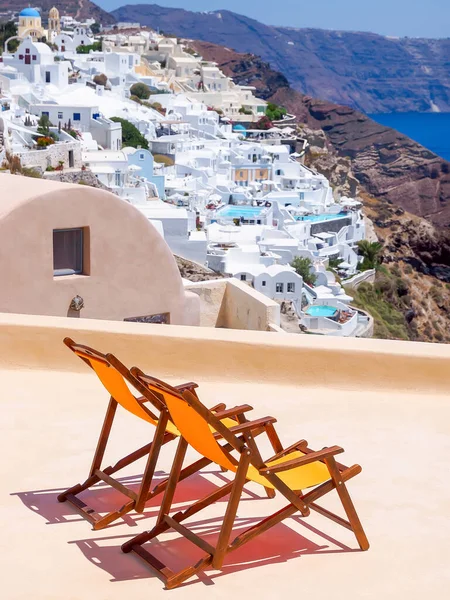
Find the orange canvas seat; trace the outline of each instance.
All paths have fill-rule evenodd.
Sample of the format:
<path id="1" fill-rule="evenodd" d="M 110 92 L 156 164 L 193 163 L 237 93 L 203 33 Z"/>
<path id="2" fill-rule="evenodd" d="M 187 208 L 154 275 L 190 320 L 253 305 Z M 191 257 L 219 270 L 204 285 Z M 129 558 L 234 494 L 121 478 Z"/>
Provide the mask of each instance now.
<path id="1" fill-rule="evenodd" d="M 161 399 L 159 388 L 152 392 L 147 385 L 143 385 L 113 354 L 103 354 L 89 347 L 77 344 L 67 337 L 63 342 L 95 372 L 110 397 L 105 417 L 88 477 L 84 482 L 71 487 L 57 496 L 60 502 L 68 501 L 92 524 L 94 529 L 101 529 L 132 510 L 142 512 L 148 500 L 165 489 L 167 481 L 163 481 L 151 489 L 152 480 L 162 445 L 181 436 L 179 430 L 170 418 L 166 405 Z M 153 440 L 141 448 L 122 458 L 115 465 L 102 468 L 101 466 L 118 405 L 122 406 L 128 412 L 152 425 L 155 429 Z M 102 516 L 84 503 L 78 495 L 101 481 L 110 485 L 130 499 L 119 509 Z M 146 466 L 137 492 L 111 476 L 143 457 L 147 457 Z M 220 404 L 212 409 L 226 428 L 237 427 L 251 407 L 247 405 L 226 409 L 225 404 Z M 276 435 L 272 426 L 273 419 L 267 418 L 258 421 L 255 425 L 256 436 L 265 428 L 272 427 L 270 434 L 276 442 Z M 185 469 L 181 477 L 186 477 L 208 464 L 209 460 L 202 459 Z M 178 392 L 189 389 L 195 395 L 196 384 L 191 382 L 172 388 Z M 212 426 L 208 431 L 210 435 L 219 435 Z M 129 384 L 141 395 L 137 397 L 131 392 Z M 168 384 L 155 380 L 163 387 Z"/>
<path id="2" fill-rule="evenodd" d="M 168 408 L 171 418 L 181 434 L 175 458 L 156 524 L 152 530 L 140 534 L 122 546 L 124 552 L 134 552 L 141 558 L 165 581 L 167 588 L 173 588 L 206 567 L 221 568 L 226 554 L 238 548 L 259 534 L 298 511 L 304 516 L 308 516 L 311 509 L 353 531 L 361 549 L 368 550 L 369 544 L 344 482 L 361 472 L 361 466 L 346 467 L 336 462 L 335 456 L 343 452 L 342 448 L 334 446 L 315 452 L 303 440 L 281 451 L 264 462 L 253 435 L 245 430 L 238 433 L 223 426 L 214 414 L 204 406 L 190 390 L 177 391 L 134 368 L 132 372 L 141 383 L 154 393 L 158 393 Z M 188 446 L 192 447 L 204 457 L 235 474 L 234 480 L 206 498 L 197 501 L 183 512 L 170 516 L 170 509 Z M 243 487 L 248 479 L 279 492 L 289 501 L 288 506 L 241 533 L 230 544 L 230 539 Z M 197 563 L 176 573 L 143 548 L 143 544 L 153 539 L 169 529 L 174 529 L 206 552 Z M 212 546 L 192 531 L 180 523 L 229 493 L 228 504 L 216 546 Z M 337 515 L 317 504 L 316 500 L 335 489 L 345 510 L 347 519 Z M 210 431 L 211 426 L 223 439 L 223 443 Z"/>

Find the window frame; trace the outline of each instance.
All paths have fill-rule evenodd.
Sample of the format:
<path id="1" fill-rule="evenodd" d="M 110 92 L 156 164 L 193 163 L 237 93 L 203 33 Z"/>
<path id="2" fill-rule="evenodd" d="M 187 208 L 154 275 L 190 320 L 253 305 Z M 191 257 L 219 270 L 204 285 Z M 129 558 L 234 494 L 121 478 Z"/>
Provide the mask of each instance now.
<path id="1" fill-rule="evenodd" d="M 74 227 L 70 228 L 53 229 L 52 235 L 53 243 L 53 277 L 58 278 L 66 276 L 81 275 L 86 275 L 86 256 L 87 250 L 86 245 L 89 238 L 89 234 L 85 227 Z M 63 268 L 55 269 L 55 234 L 62 233 L 66 233 L 68 232 L 79 232 L 81 237 L 78 241 L 74 242 L 79 244 L 79 256 L 76 257 L 76 263 L 80 265 L 80 269 Z"/>
<path id="2" fill-rule="evenodd" d="M 288 282 L 287 285 L 287 293 L 295 293 L 295 282 Z"/>
<path id="3" fill-rule="evenodd" d="M 276 282 L 275 287 L 275 293 L 284 293 L 284 283 L 280 282 Z"/>

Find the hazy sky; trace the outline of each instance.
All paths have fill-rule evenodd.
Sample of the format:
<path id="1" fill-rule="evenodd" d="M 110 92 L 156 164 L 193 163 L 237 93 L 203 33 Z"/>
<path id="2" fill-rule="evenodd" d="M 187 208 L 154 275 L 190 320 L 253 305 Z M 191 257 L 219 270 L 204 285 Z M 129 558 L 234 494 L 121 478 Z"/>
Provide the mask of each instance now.
<path id="1" fill-rule="evenodd" d="M 204 11 L 222 9 L 226 8 L 231 11 L 246 15 L 267 24 L 297 27 L 316 27 L 330 29 L 368 31 L 395 36 L 428 37 L 450 37 L 450 0 L 320 0 L 316 2 L 309 0 L 285 0 L 278 2 L 271 0 L 157 0 L 153 2 L 145 2 L 145 0 L 92 0 L 105 9 L 110 10 L 128 4 L 157 4 L 164 6 L 183 8 L 187 10 Z"/>

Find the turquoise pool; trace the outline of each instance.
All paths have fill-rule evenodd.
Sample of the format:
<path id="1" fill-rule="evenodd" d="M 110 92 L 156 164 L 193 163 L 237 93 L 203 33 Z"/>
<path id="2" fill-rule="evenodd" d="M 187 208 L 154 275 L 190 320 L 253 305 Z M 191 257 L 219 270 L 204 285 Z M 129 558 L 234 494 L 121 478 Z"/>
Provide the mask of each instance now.
<path id="1" fill-rule="evenodd" d="M 263 207 L 251 206 L 240 206 L 228 205 L 218 210 L 217 217 L 240 218 L 241 216 L 245 219 L 249 219 L 256 218 L 262 213 Z"/>
<path id="2" fill-rule="evenodd" d="M 317 317 L 331 317 L 335 316 L 337 312 L 337 308 L 331 306 L 323 305 L 318 305 L 314 306 L 310 306 L 306 311 L 306 314 L 310 316 Z"/>
<path id="3" fill-rule="evenodd" d="M 332 220 L 340 218 L 347 217 L 349 214 L 341 212 L 336 214 L 330 214 L 326 213 L 317 215 L 313 215 L 297 216 L 295 220 L 304 221 L 316 222 Z"/>

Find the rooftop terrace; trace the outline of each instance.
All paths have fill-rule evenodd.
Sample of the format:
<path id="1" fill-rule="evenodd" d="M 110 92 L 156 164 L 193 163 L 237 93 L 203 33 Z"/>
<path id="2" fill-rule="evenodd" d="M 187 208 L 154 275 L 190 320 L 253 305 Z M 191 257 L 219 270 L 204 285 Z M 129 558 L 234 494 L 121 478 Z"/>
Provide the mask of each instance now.
<path id="1" fill-rule="evenodd" d="M 450 346 L 330 338 L 89 320 L 0 314 L 0 360 L 3 412 L 0 435 L 2 440 L 1 515 L 1 565 L 2 597 L 12 600 L 30 598 L 37 600 L 99 600 L 163 598 L 170 594 L 185 598 L 225 598 L 242 593 L 251 598 L 286 597 L 294 592 L 318 600 L 447 598 L 449 586 L 450 526 L 450 482 L 448 476 L 450 405 Z M 160 496 L 150 502 L 144 515 L 130 514 L 110 528 L 97 533 L 66 504 L 56 502 L 56 493 L 86 477 L 108 397 L 96 378 L 61 342 L 67 334 L 77 341 L 115 354 L 129 366 L 135 365 L 171 382 L 198 381 L 200 397 L 208 406 L 223 401 L 230 405 L 249 402 L 258 416 L 275 414 L 280 435 L 285 445 L 305 437 L 315 449 L 338 443 L 346 450 L 341 462 L 362 464 L 363 472 L 347 484 L 371 544 L 369 552 L 360 552 L 351 533 L 315 513 L 306 519 L 294 516 L 227 557 L 223 572 L 209 571 L 170 592 L 134 556 L 121 553 L 120 546 L 126 540 L 154 524 Z M 111 461 L 149 440 L 149 427 L 121 411 L 111 438 Z M 213 466 L 183 483 L 176 498 L 177 508 L 211 490 L 227 476 Z M 248 494 L 238 508 L 238 523 L 243 525 L 286 504 L 278 495 L 274 500 L 263 499 L 252 483 L 247 485 Z M 192 547 L 170 537 L 161 539 L 157 548 L 171 565 L 180 565 L 180 551 L 193 552 Z M 123 498 L 100 488 L 89 494 L 101 511 L 122 503 Z M 197 532 L 218 522 L 226 503 L 218 502 L 197 520 Z M 166 444 L 157 475 L 164 478 L 174 452 L 174 445 Z M 340 510 L 331 497 L 325 505 Z M 124 477 L 137 476 L 136 468 Z"/>

